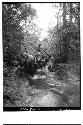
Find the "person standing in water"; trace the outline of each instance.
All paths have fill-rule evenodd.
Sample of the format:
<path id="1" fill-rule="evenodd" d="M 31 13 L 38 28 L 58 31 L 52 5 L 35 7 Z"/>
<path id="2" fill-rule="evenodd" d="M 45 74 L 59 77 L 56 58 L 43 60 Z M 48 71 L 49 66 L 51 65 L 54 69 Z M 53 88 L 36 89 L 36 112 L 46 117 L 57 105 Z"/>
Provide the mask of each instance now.
<path id="1" fill-rule="evenodd" d="M 37 51 L 35 55 L 35 63 L 37 63 L 41 61 L 42 59 L 41 48 L 41 44 L 39 44 L 37 50 Z"/>

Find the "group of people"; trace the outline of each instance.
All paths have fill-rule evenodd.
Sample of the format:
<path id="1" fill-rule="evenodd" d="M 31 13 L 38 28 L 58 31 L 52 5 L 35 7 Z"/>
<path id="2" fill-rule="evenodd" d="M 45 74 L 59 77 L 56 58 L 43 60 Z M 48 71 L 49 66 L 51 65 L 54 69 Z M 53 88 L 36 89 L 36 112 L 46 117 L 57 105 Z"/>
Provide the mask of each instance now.
<path id="1" fill-rule="evenodd" d="M 32 76 L 32 77 L 37 74 L 40 74 L 40 73 L 41 72 L 41 74 L 46 74 L 50 73 L 48 72 L 51 71 L 49 72 L 54 72 L 58 70 L 59 65 L 60 64 L 56 62 L 56 64 L 54 60 L 55 60 L 53 56 L 49 56 L 47 53 L 47 56 L 41 53 L 41 45 L 39 44 L 38 48 L 35 55 L 34 56 L 30 54 L 26 51 L 23 53 L 23 59 L 22 57 L 23 61 L 20 62 L 22 62 L 17 71 L 18 72 L 23 73 L 23 77 L 25 73 L 25 75 L 27 75 Z M 39 71 L 40 71 L 39 73 L 38 71 Z M 47 71 L 48 73 L 46 73 Z"/>
<path id="2" fill-rule="evenodd" d="M 41 44 L 39 44 L 37 50 L 36 54 L 34 54 L 34 56 L 29 53 L 26 51 L 23 53 L 23 57 L 29 61 L 31 61 L 35 63 L 39 63 L 43 58 L 44 57 L 41 53 Z"/>
<path id="3" fill-rule="evenodd" d="M 27 52 L 27 50 L 23 53 L 23 57 L 24 61 L 23 60 L 23 65 L 24 69 L 23 67 L 24 72 L 26 72 L 26 74 L 30 74 L 32 76 L 37 73 L 37 69 L 43 69 L 41 68 L 47 65 L 45 64 L 49 61 L 48 60 L 41 52 L 41 43 L 40 45 L 39 43 L 38 48 L 35 55 L 34 56 Z"/>

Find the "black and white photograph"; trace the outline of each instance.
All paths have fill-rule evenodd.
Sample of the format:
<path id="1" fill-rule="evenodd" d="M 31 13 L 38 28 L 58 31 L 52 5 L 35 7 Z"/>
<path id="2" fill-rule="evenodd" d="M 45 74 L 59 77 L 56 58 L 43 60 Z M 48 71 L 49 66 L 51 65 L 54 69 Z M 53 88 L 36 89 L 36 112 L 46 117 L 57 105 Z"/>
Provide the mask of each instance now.
<path id="1" fill-rule="evenodd" d="M 2 47 L 3 55 L 3 111 L 17 111 L 30 110 L 34 111 L 39 110 L 39 111 L 44 110 L 42 111 L 51 110 L 74 110 L 72 109 L 81 110 L 81 53 L 80 49 L 81 44 L 80 39 L 80 2 L 56 2 L 2 2 L 2 39 L 3 49 Z"/>

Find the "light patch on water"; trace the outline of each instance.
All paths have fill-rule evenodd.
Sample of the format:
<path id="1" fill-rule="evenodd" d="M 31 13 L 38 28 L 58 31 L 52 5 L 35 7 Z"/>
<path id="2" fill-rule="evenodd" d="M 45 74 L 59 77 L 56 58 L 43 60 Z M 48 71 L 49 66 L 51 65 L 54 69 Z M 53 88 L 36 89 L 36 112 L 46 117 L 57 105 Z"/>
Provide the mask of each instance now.
<path id="1" fill-rule="evenodd" d="M 31 79 L 37 80 L 35 79 L 45 79 L 47 77 L 44 75 L 34 75 L 35 76 Z"/>
<path id="2" fill-rule="evenodd" d="M 60 97 L 56 95 L 56 98 L 53 94 L 49 93 L 47 94 L 39 97 L 33 98 L 35 99 L 31 102 L 30 106 L 33 107 L 58 107 L 58 106 L 60 102 Z"/>
<path id="3" fill-rule="evenodd" d="M 38 75 L 33 75 L 35 76 L 31 78 L 35 80 L 38 79 Z"/>

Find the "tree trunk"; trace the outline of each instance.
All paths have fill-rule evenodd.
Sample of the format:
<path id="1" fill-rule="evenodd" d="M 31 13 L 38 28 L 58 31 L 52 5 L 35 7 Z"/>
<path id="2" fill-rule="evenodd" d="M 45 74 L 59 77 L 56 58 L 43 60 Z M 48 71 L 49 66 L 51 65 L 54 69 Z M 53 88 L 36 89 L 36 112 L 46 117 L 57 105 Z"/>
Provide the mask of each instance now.
<path id="1" fill-rule="evenodd" d="M 67 26 L 66 25 L 66 3 L 63 3 L 63 27 Z"/>

